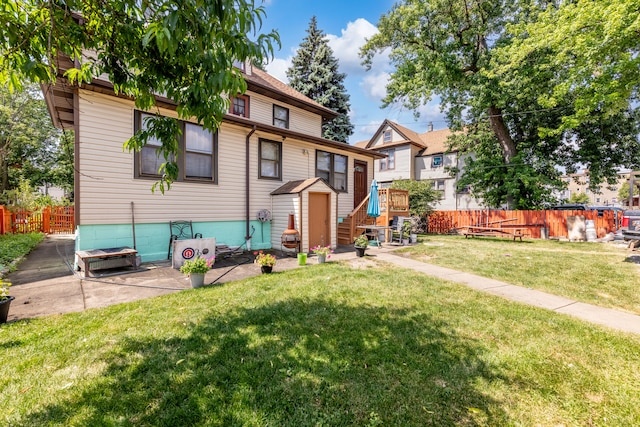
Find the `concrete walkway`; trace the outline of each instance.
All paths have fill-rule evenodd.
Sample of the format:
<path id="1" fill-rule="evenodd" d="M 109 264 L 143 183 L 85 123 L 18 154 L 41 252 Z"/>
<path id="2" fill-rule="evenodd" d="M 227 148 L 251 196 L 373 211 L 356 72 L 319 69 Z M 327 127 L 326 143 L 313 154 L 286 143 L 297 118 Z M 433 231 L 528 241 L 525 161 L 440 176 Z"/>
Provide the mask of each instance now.
<path id="1" fill-rule="evenodd" d="M 19 266 L 19 270 L 9 275 L 8 279 L 13 283 L 11 294 L 16 297 L 10 308 L 9 321 L 85 310 L 172 293 L 190 288 L 189 281 L 178 271 L 171 268 L 169 262 L 145 263 L 138 272 L 95 278 L 83 278 L 73 272 L 74 235 L 54 235 L 46 238 Z M 382 248 L 368 248 L 365 260 L 370 261 L 383 261 L 427 275 L 462 284 L 476 290 L 503 297 L 507 299 L 569 315 L 590 322 L 626 332 L 640 334 L 640 316 L 616 310 L 599 307 L 531 289 L 410 259 L 393 253 L 398 247 L 387 245 Z M 218 284 L 260 275 L 258 265 L 252 264 L 253 256 L 249 255 L 216 261 L 215 268 L 206 274 L 205 284 Z M 279 257 L 274 271 L 281 271 L 300 267 L 295 257 Z M 332 254 L 332 260 L 353 260 L 357 257 L 351 247 L 344 247 Z M 308 264 L 316 263 L 315 258 L 310 256 Z"/>

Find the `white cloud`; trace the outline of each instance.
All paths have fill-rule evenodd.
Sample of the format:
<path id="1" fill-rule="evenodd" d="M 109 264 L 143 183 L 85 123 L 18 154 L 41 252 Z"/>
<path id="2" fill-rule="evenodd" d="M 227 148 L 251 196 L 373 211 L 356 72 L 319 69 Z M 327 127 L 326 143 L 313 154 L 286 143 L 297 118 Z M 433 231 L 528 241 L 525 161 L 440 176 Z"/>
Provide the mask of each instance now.
<path id="1" fill-rule="evenodd" d="M 382 124 L 383 120 L 374 120 L 372 121 L 371 121 L 367 124 L 359 127 L 358 131 L 364 134 L 371 136 L 377 131 L 381 124 Z"/>
<path id="2" fill-rule="evenodd" d="M 380 101 L 386 94 L 386 86 L 388 82 L 390 75 L 385 72 L 380 72 L 376 74 L 369 74 L 364 77 L 359 84 L 362 91 L 369 97 L 376 101 Z"/>
<path id="3" fill-rule="evenodd" d="M 360 74 L 365 72 L 365 68 L 361 64 L 361 59 L 359 56 L 360 48 L 363 46 L 367 39 L 378 33 L 378 29 L 364 18 L 359 18 L 354 22 L 349 22 L 346 29 L 341 30 L 341 36 L 330 34 L 327 35 L 328 42 L 340 64 L 341 71 L 351 74 L 357 73 Z M 385 63 L 389 61 L 384 54 L 385 59 L 381 59 Z M 375 62 L 378 63 L 379 59 L 376 58 Z"/>
<path id="4" fill-rule="evenodd" d="M 291 65 L 292 61 L 292 57 L 290 56 L 286 59 L 282 59 L 276 58 L 268 64 L 266 65 L 266 69 L 267 73 L 285 83 L 288 83 L 288 79 L 286 75 L 286 71 Z"/>

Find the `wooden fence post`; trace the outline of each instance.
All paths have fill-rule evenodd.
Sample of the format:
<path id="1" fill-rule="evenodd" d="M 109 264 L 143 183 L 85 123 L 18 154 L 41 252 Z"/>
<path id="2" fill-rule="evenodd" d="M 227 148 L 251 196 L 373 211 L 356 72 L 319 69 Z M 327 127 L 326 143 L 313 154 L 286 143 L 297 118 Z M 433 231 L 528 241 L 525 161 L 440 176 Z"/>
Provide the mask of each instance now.
<path id="1" fill-rule="evenodd" d="M 42 211 L 42 230 L 40 230 L 46 234 L 50 234 L 51 230 L 50 222 L 51 218 L 51 208 L 50 206 L 46 206 Z"/>

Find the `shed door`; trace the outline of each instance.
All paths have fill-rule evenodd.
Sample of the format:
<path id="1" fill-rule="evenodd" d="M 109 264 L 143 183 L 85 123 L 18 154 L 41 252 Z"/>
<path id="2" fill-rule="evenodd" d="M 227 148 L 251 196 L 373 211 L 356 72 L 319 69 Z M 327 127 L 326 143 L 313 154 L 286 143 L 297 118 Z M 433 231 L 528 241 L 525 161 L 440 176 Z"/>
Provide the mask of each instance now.
<path id="1" fill-rule="evenodd" d="M 308 212 L 309 244 L 310 248 L 318 245 L 327 246 L 331 244 L 330 225 L 330 193 L 314 193 L 310 192 L 309 195 L 309 214 Z"/>
<path id="2" fill-rule="evenodd" d="M 357 161 L 357 159 L 354 163 L 354 208 L 358 207 L 360 203 L 364 200 L 368 193 L 367 178 L 367 162 Z"/>

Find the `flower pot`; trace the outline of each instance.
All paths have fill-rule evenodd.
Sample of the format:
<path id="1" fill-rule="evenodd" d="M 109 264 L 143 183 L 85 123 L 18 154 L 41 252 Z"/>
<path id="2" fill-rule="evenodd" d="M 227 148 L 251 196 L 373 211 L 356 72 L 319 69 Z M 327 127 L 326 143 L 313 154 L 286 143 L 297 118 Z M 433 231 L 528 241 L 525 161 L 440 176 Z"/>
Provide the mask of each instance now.
<path id="1" fill-rule="evenodd" d="M 192 288 L 198 288 L 203 286 L 204 284 L 205 274 L 203 273 L 190 273 L 190 279 Z"/>
<path id="2" fill-rule="evenodd" d="M 302 252 L 297 254 L 298 261 L 298 265 L 302 266 L 305 265 L 306 265 L 307 259 L 307 254 Z"/>
<path id="3" fill-rule="evenodd" d="M 261 272 L 264 274 L 268 274 L 272 272 L 273 266 L 266 265 L 262 265 L 264 266 L 261 266 Z"/>
<path id="4" fill-rule="evenodd" d="M 410 243 L 414 244 L 417 243 L 417 234 L 413 233 L 412 232 L 409 236 L 410 240 Z"/>
<path id="5" fill-rule="evenodd" d="M 12 296 L 9 296 L 8 299 L 4 300 L 0 302 L 0 323 L 6 323 L 11 302 L 16 298 Z"/>
<path id="6" fill-rule="evenodd" d="M 358 257 L 363 257 L 365 254 L 366 247 L 354 246 L 356 253 Z"/>
<path id="7" fill-rule="evenodd" d="M 409 239 L 407 238 L 403 238 L 402 240 L 402 244 L 404 245 L 408 245 L 409 243 Z"/>
<path id="8" fill-rule="evenodd" d="M 318 254 L 318 263 L 325 263 L 326 261 L 326 255 L 320 254 Z"/>

